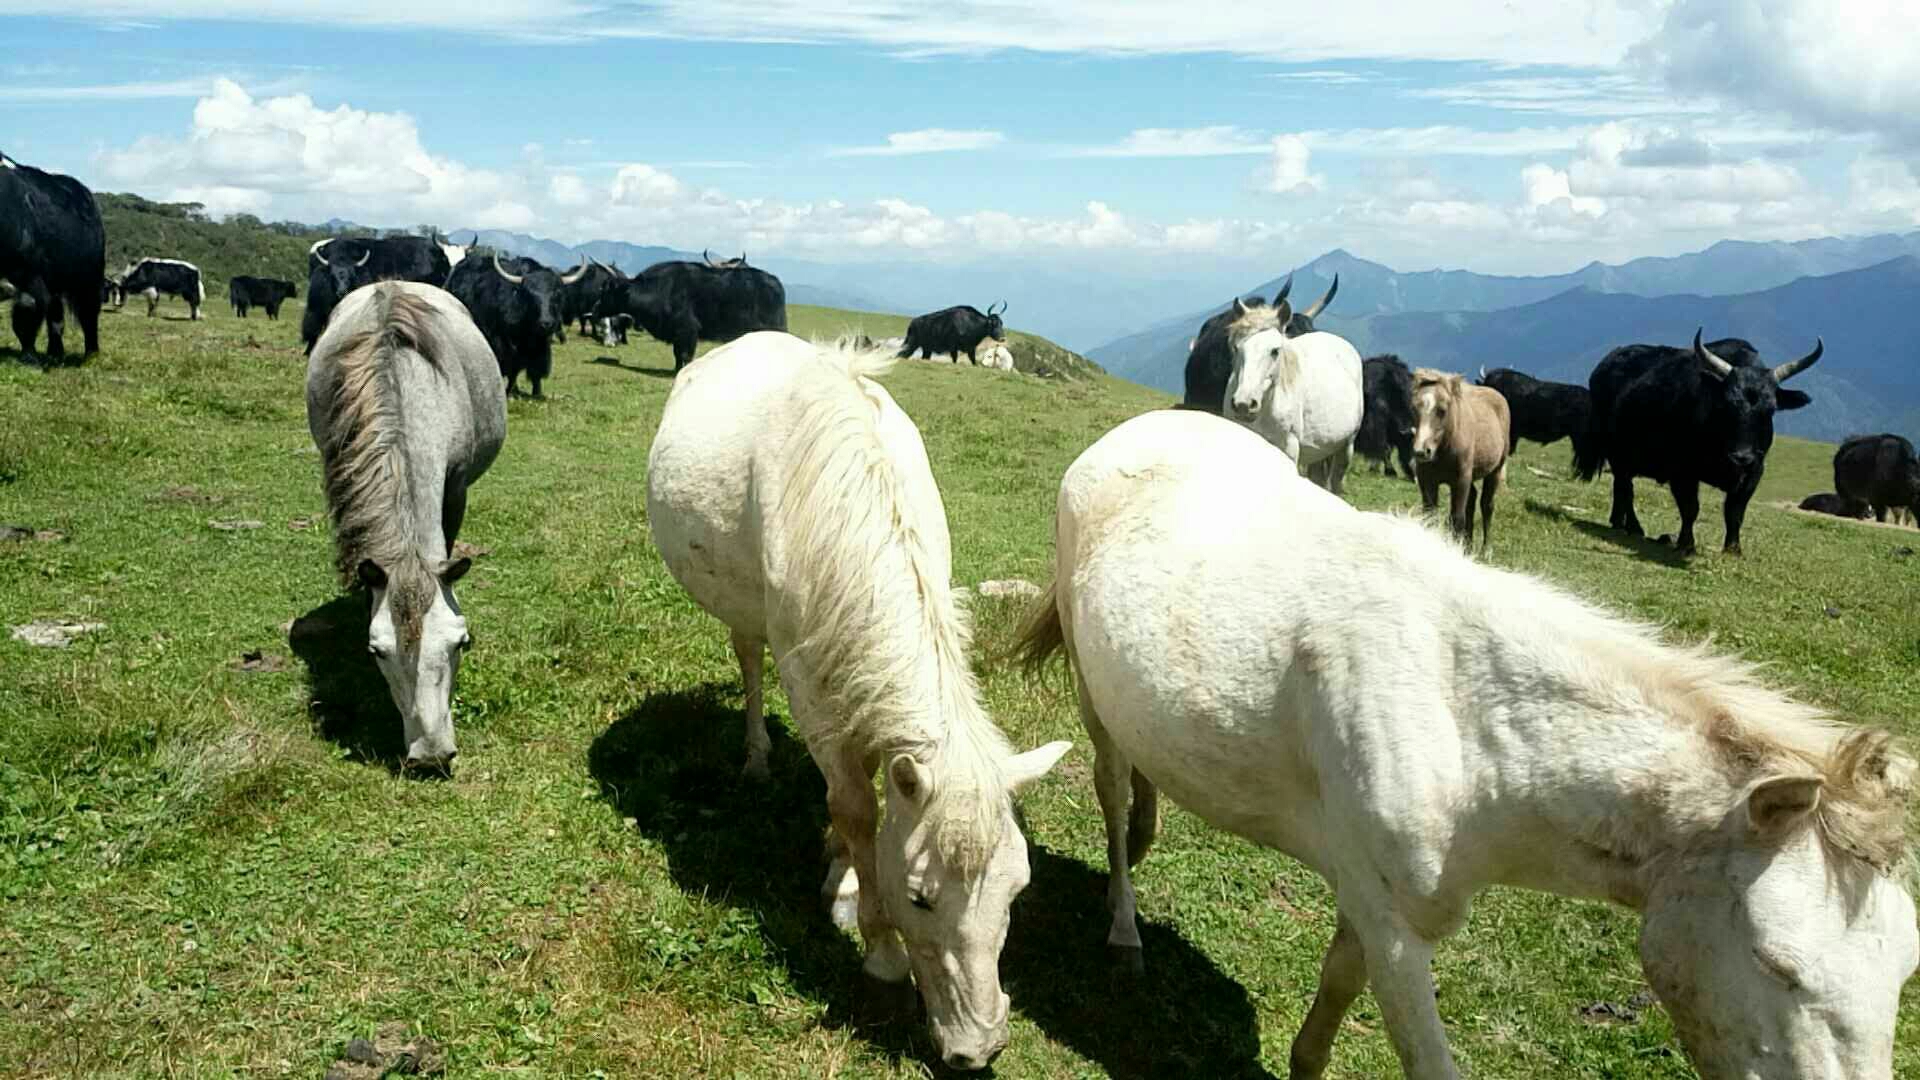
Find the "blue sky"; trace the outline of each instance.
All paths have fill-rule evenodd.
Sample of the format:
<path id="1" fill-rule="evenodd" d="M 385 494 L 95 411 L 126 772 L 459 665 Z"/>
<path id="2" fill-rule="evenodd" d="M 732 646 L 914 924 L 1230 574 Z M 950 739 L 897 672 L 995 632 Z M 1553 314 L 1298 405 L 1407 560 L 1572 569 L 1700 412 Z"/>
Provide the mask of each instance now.
<path id="1" fill-rule="evenodd" d="M 15 1 L 0 22 L 0 152 L 114 189 L 280 218 L 511 228 L 569 241 L 604 238 L 846 261 L 910 258 L 975 262 L 1019 255 L 1102 269 L 1270 267 L 1339 246 L 1402 267 L 1534 272 L 1697 248 L 1725 237 L 1768 239 L 1920 228 L 1920 80 L 1911 64 L 1920 26 L 1897 0 L 1546 0 L 1520 8 L 1495 0 L 1409 4 L 1354 0 L 1301 20 L 1251 24 L 1245 4 L 922 4 L 872 0 L 851 16 L 784 0 L 674 0 L 634 5 L 482 0 L 464 4 L 87 2 Z"/>

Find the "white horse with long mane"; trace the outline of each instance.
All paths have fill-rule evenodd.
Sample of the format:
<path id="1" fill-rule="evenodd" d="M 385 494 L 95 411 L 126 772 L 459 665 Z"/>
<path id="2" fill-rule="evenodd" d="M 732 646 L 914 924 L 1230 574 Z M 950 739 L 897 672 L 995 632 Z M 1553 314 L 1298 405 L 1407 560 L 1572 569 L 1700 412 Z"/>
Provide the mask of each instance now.
<path id="1" fill-rule="evenodd" d="M 647 506 L 652 535 L 669 569 L 701 606 L 728 625 L 746 689 L 747 773 L 764 777 L 769 742 L 762 716 L 762 653 L 770 645 L 789 696 L 795 725 L 827 781 L 830 815 L 846 854 L 836 859 L 825 888 L 840 919 L 852 908 L 867 948 L 866 973 L 892 984 L 916 976 L 943 1059 L 954 1068 L 983 1068 L 1008 1040 L 1008 1006 L 997 971 L 1012 900 L 1029 879 L 1026 843 L 1013 815 L 1012 793 L 1045 773 L 1071 745 L 1060 741 L 1017 756 L 983 710 L 967 656 L 970 628 L 950 586 L 951 545 L 943 508 L 917 429 L 874 378 L 892 363 L 887 355 L 814 345 L 785 333 L 758 331 L 714 350 L 678 374 L 650 452 Z M 879 833 L 873 774 L 883 765 L 886 819 Z"/>
<path id="2" fill-rule="evenodd" d="M 446 769 L 456 754 L 450 703 L 460 657 L 472 641 L 452 589 L 471 561 L 450 556 L 466 511 L 467 489 L 493 462 L 506 436 L 505 399 L 494 354 L 460 302 L 439 288 L 410 282 L 385 282 L 356 289 L 338 304 L 309 358 L 306 391 L 310 432 L 322 456 L 325 489 L 334 525 L 336 568 L 344 585 L 360 584 L 372 596 L 369 645 L 403 719 L 407 766 Z"/>
<path id="3" fill-rule="evenodd" d="M 1914 763 L 1881 732 L 1849 729 L 1761 684 L 1752 667 L 1702 648 L 1682 648 L 1529 577 L 1479 565 L 1416 520 L 1362 512 L 1291 476 L 1249 493 L 1244 476 L 1283 473 L 1281 455 L 1247 431 L 1198 412 L 1160 412 L 1111 430 L 1067 470 L 1057 499 L 1057 580 L 1021 637 L 1031 663 L 1065 650 L 1096 755 L 1095 782 L 1108 833 L 1112 946 L 1139 949 L 1130 866 L 1151 844 L 1157 788 L 1212 823 L 1297 857 L 1332 883 L 1340 914 L 1315 1001 L 1291 1049 L 1291 1077 L 1321 1077 L 1344 1013 L 1369 981 L 1406 1075 L 1427 1080 L 1456 1078 L 1430 975 L 1434 944 L 1460 928 L 1478 891 L 1496 883 L 1616 902 L 1642 913 L 1641 964 L 1699 1071 L 1711 1080 L 1889 1080 L 1900 989 L 1920 961 L 1904 828 Z"/>
<path id="4" fill-rule="evenodd" d="M 1316 331 L 1289 338 L 1285 332 L 1293 313 L 1284 298 L 1272 307 L 1235 300 L 1227 335 L 1233 366 L 1226 390 L 1223 415 L 1247 425 L 1283 451 L 1315 483 L 1337 495 L 1343 493 L 1344 479 L 1364 412 L 1363 364 L 1353 345 L 1337 335 Z"/>

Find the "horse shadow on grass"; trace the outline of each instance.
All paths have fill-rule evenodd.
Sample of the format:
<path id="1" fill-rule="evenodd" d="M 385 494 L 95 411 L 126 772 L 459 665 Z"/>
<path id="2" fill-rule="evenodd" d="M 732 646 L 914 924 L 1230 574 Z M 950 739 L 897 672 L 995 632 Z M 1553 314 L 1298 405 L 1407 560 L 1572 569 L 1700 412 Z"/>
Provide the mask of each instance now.
<path id="1" fill-rule="evenodd" d="M 647 367 L 626 365 L 620 358 L 609 355 L 601 355 L 587 362 L 595 365 L 614 368 L 630 373 L 671 380 L 677 372 L 669 370 Z"/>
<path id="2" fill-rule="evenodd" d="M 1632 535 L 1607 523 L 1575 517 L 1561 507 L 1530 496 L 1524 500 L 1526 506 L 1534 514 L 1568 524 L 1581 533 L 1621 549 L 1625 553 L 1642 560 L 1673 568 L 1686 568 L 1690 562 L 1690 556 L 1680 553 L 1674 544 L 1660 539 Z"/>
<path id="3" fill-rule="evenodd" d="M 309 712 L 316 729 L 325 738 L 348 752 L 349 757 L 382 765 L 399 773 L 404 756 L 403 724 L 385 680 L 368 651 L 369 602 L 364 594 L 356 592 L 336 597 L 294 620 L 288 635 L 289 646 L 306 667 L 309 690 Z"/>
<path id="4" fill-rule="evenodd" d="M 741 712 L 734 687 L 711 683 L 694 689 L 656 694 L 610 726 L 589 748 L 588 766 L 610 807 L 664 847 L 675 884 L 687 894 L 715 899 L 750 913 L 799 992 L 827 1005 L 826 1025 L 850 1030 L 892 1056 L 938 1065 L 939 1057 L 919 1010 L 878 1015 L 869 1005 L 857 939 L 832 927 L 820 898 L 827 819 L 824 782 L 805 748 L 781 724 L 771 724 L 770 781 L 742 780 Z M 1039 844 L 1028 829 L 1032 882 L 1016 901 L 1000 966 L 1002 983 L 1016 1010 L 1057 1041 L 1123 1079 L 1171 1076 L 1271 1077 L 1261 1065 L 1258 1018 L 1246 991 L 1175 930 L 1150 922 L 1142 927 L 1147 976 L 1139 981 L 1114 976 L 1105 962 L 1105 875 Z"/>

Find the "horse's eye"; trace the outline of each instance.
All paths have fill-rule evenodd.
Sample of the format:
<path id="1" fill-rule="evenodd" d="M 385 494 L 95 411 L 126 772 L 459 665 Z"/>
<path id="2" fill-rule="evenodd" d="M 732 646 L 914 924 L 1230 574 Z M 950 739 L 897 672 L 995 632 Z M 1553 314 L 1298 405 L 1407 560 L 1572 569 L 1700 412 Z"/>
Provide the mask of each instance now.
<path id="1" fill-rule="evenodd" d="M 923 894 L 916 893 L 910 897 L 910 901 L 914 907 L 924 911 L 933 911 L 933 903 Z"/>
<path id="2" fill-rule="evenodd" d="M 380 658 L 384 656 L 385 652 L 380 646 L 371 644 L 368 647 L 368 653 L 375 658 Z"/>
<path id="3" fill-rule="evenodd" d="M 458 646 L 463 652 L 471 649 L 473 645 L 473 639 L 471 634 L 464 635 Z"/>
<path id="4" fill-rule="evenodd" d="M 1270 358 L 1276 359 L 1281 355 L 1281 350 L 1276 347 L 1270 351 Z"/>

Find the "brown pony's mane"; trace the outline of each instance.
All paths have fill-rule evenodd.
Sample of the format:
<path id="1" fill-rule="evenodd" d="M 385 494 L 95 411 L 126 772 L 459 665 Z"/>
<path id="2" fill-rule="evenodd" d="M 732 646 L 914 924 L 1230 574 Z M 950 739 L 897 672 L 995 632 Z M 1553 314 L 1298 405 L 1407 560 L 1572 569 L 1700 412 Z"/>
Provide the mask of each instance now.
<path id="1" fill-rule="evenodd" d="M 411 482 L 405 453 L 395 366 L 396 357 L 409 352 L 438 367 L 430 323 L 435 313 L 427 301 L 401 290 L 380 288 L 374 292 L 369 327 L 350 334 L 331 352 L 340 372 L 326 406 L 325 443 L 320 447 L 324 464 L 324 486 L 333 523 L 337 572 L 344 587 L 353 587 L 359 566 L 370 561 L 385 572 L 396 619 L 405 638 L 417 640 L 421 621 L 433 598 L 437 573 L 426 564 L 407 497 Z"/>

